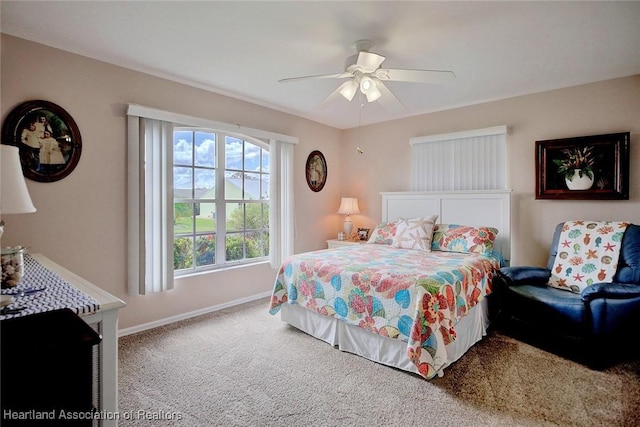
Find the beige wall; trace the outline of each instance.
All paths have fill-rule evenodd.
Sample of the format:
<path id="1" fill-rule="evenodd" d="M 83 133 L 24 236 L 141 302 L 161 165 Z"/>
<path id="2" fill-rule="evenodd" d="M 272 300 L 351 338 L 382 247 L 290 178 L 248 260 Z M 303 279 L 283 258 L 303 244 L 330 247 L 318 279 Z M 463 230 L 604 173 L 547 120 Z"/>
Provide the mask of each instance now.
<path id="1" fill-rule="evenodd" d="M 52 183 L 27 182 L 38 213 L 3 218 L 7 223 L 2 245 L 26 244 L 32 253 L 41 253 L 126 301 L 128 305 L 121 311 L 120 328 L 126 328 L 270 291 L 276 273 L 266 265 L 204 274 L 178 280 L 174 290 L 159 295 L 131 297 L 126 294 L 126 103 L 136 103 L 169 111 L 296 136 L 301 141 L 295 150 L 296 252 L 322 248 L 325 239 L 334 237 L 341 227 L 343 218 L 335 214 L 341 196 L 358 196 L 362 214 L 354 217 L 354 225 L 372 227 L 380 218 L 380 191 L 410 190 L 410 137 L 503 125 L 513 129 L 508 139 L 509 181 L 513 192 L 513 263 L 543 264 L 555 223 L 572 218 L 624 219 L 640 223 L 640 149 L 634 149 L 640 128 L 640 80 L 638 76 L 430 114 L 345 131 L 341 131 L 277 111 L 125 69 L 2 34 L 0 95 L 2 120 L 18 103 L 42 98 L 64 107 L 77 121 L 83 140 L 82 156 L 76 170 L 65 179 Z M 604 202 L 574 201 L 535 201 L 534 140 L 631 131 L 631 200 Z M 316 148 L 324 152 L 330 173 L 325 188 L 317 194 L 307 187 L 303 173 L 307 155 Z M 365 154 L 356 153 L 358 144 Z"/>
<path id="2" fill-rule="evenodd" d="M 544 265 L 555 224 L 570 219 L 627 220 L 640 224 L 640 149 L 637 141 L 640 134 L 640 75 L 565 89 L 514 98 L 388 122 L 363 128 L 361 135 L 357 129 L 344 132 L 342 144 L 345 148 L 342 164 L 350 166 L 343 185 L 355 190 L 355 194 L 362 200 L 363 215 L 354 218 L 354 226 L 373 226 L 380 218 L 381 202 L 378 192 L 408 190 L 411 184 L 409 139 L 414 137 L 505 125 L 509 126 L 508 145 L 508 188 L 512 188 L 512 264 L 527 264 Z M 563 201 L 535 200 L 535 140 L 541 140 L 631 131 L 630 201 Z M 365 154 L 359 154 L 356 149 L 359 144 Z"/>

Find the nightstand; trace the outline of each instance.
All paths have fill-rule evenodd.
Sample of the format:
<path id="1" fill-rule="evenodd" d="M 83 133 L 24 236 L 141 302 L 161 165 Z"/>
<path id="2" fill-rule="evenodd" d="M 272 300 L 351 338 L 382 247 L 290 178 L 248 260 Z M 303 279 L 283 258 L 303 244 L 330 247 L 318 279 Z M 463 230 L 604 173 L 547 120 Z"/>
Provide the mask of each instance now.
<path id="1" fill-rule="evenodd" d="M 327 240 L 327 244 L 329 249 L 344 246 L 348 246 L 364 244 L 367 242 L 365 241 L 347 241 L 345 240 L 341 241 L 337 239 L 330 239 L 332 240 Z"/>

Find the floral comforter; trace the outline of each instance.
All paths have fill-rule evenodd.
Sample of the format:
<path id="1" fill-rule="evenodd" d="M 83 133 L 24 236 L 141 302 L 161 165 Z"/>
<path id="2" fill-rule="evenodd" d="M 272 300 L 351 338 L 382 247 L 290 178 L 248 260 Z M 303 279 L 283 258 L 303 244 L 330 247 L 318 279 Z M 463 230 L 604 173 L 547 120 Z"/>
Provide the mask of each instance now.
<path id="1" fill-rule="evenodd" d="M 363 244 L 298 254 L 290 257 L 284 261 L 277 275 L 269 307 L 270 314 L 276 314 L 283 303 L 298 304 L 308 309 L 358 326 L 377 334 L 407 342 L 407 356 L 425 378 L 433 378 L 447 361 L 445 346 L 456 339 L 455 327 L 459 319 L 491 292 L 491 282 L 494 272 L 501 266 L 498 258 L 476 254 L 398 249 L 385 245 Z"/>

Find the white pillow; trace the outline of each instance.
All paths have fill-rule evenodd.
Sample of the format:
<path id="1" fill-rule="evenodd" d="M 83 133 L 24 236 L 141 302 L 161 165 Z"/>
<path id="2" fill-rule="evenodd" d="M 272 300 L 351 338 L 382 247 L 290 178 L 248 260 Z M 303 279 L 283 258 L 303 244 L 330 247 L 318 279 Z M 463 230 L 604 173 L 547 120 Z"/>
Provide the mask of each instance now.
<path id="1" fill-rule="evenodd" d="M 433 233 L 438 215 L 434 215 L 429 217 L 409 218 L 399 218 L 396 227 L 396 232 L 392 246 L 398 248 L 403 248 L 430 252 Z"/>

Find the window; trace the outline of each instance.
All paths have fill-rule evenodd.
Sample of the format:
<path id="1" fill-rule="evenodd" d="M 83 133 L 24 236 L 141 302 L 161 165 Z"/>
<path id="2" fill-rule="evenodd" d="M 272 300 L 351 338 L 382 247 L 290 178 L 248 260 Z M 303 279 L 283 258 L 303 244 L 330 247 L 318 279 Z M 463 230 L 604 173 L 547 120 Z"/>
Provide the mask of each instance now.
<path id="1" fill-rule="evenodd" d="M 127 274 L 130 295 L 139 295 L 165 291 L 174 288 L 174 275 L 217 269 L 230 265 L 249 265 L 268 259 L 272 268 L 279 267 L 283 259 L 293 253 L 294 233 L 293 176 L 294 146 L 299 139 L 289 136 L 130 104 L 127 109 L 128 123 L 128 164 L 127 169 L 128 191 L 128 257 Z"/>
<path id="2" fill-rule="evenodd" d="M 207 129 L 175 128 L 173 135 L 174 267 L 176 274 L 183 274 L 194 271 L 265 260 L 269 255 L 269 153 L 268 144 L 259 140 Z"/>

